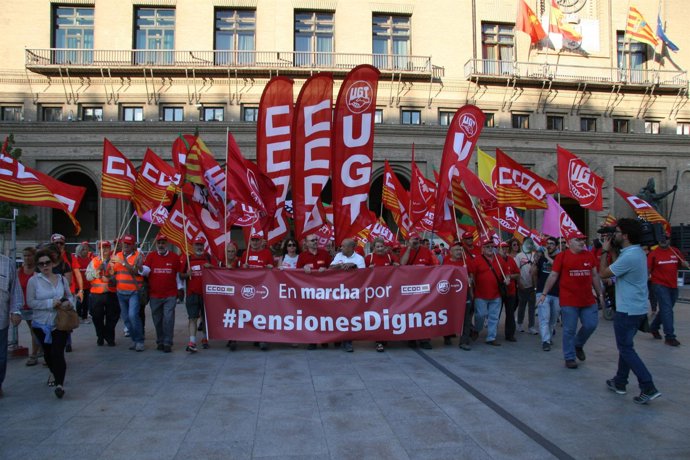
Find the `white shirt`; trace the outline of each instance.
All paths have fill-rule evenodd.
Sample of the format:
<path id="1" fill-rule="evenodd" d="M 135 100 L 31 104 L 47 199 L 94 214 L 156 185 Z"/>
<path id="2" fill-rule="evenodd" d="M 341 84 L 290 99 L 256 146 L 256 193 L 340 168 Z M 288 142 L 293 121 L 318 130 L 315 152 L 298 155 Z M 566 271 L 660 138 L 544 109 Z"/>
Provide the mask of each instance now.
<path id="1" fill-rule="evenodd" d="M 345 256 L 340 251 L 334 258 L 331 264 L 331 268 L 332 267 L 339 264 L 345 264 L 350 263 L 354 264 L 359 268 L 365 268 L 365 261 L 363 257 L 359 254 L 355 252 L 349 257 Z"/>

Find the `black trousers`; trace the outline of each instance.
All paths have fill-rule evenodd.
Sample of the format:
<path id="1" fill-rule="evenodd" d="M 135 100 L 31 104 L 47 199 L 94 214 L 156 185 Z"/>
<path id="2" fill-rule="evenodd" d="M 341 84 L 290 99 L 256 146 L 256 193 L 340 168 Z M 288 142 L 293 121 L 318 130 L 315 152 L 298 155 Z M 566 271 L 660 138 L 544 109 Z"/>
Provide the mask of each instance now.
<path id="1" fill-rule="evenodd" d="M 69 334 L 68 332 L 55 330 L 52 331 L 52 344 L 45 344 L 46 336 L 42 328 L 33 328 L 33 331 L 43 350 L 45 359 L 48 366 L 55 379 L 55 385 L 63 385 L 66 372 L 65 349 Z"/>
<path id="2" fill-rule="evenodd" d="M 110 343 L 114 343 L 115 337 L 115 329 L 120 316 L 120 309 L 116 294 L 108 292 L 101 294 L 91 294 L 91 306 L 90 306 L 93 323 L 98 339 L 102 339 Z"/>
<path id="3" fill-rule="evenodd" d="M 90 290 L 83 290 L 83 301 L 79 301 L 77 298 L 76 311 L 80 318 L 85 319 L 88 317 L 90 302 Z"/>
<path id="4" fill-rule="evenodd" d="M 517 302 L 517 296 L 507 296 L 503 301 L 503 305 L 505 312 L 505 321 L 504 326 L 506 339 L 513 338 L 515 334 L 516 328 L 515 313 Z"/>

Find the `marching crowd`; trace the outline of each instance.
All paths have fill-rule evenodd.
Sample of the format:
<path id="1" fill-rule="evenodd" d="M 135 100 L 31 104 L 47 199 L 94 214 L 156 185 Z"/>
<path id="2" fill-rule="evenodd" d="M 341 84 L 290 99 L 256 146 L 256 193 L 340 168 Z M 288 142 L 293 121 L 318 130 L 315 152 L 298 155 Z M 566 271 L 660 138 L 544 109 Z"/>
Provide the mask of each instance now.
<path id="1" fill-rule="evenodd" d="M 301 243 L 291 237 L 268 249 L 262 233 L 251 233 L 248 246 L 242 253 L 234 242 L 227 244 L 226 259 L 219 261 L 207 252 L 205 238 L 191 240 L 192 254 L 188 257 L 175 253 L 166 236 L 159 234 L 155 240 L 155 248 L 146 255 L 138 249 L 134 236 L 127 235 L 114 242 L 100 241 L 93 250 L 87 241 L 78 245 L 72 255 L 65 250 L 65 236 L 53 234 L 49 243 L 23 250 L 23 263 L 17 270 L 10 259 L 0 255 L 0 398 L 6 369 L 8 327 L 24 320 L 31 330 L 32 345 L 26 366 L 36 366 L 42 356 L 53 375 L 49 382 L 58 398 L 63 398 L 66 367 L 65 353 L 72 352 L 71 331 L 56 328 L 56 309 L 73 306 L 84 324 L 93 323 L 97 346 L 116 346 L 116 327 L 121 318 L 133 352 L 144 352 L 145 322 L 144 308 L 148 303 L 155 331 L 157 351 L 172 352 L 176 303 L 185 300 L 188 320 L 187 353 L 197 353 L 201 331 L 200 348 L 209 348 L 203 320 L 204 310 L 202 276 L 203 268 L 304 270 L 311 271 L 367 269 L 382 266 L 415 265 L 432 266 L 441 264 L 466 267 L 470 280 L 462 332 L 458 331 L 460 348 L 468 351 L 486 327 L 485 344 L 499 346 L 499 319 L 504 316 L 503 340 L 516 343 L 516 331 L 539 335 L 542 350 L 551 351 L 558 321 L 562 322 L 562 350 L 566 368 L 575 370 L 586 357 L 584 347 L 598 324 L 599 310 L 607 307 L 607 295 L 615 306 L 614 328 L 619 355 L 617 374 L 605 384 L 617 394 L 625 394 L 630 370 L 637 376 L 641 392 L 633 401 L 644 404 L 660 395 L 647 368 L 633 348 L 633 336 L 641 329 L 660 340 L 662 326 L 666 345 L 679 346 L 673 327 L 673 308 L 678 296 L 676 280 L 679 267 L 690 268 L 680 252 L 669 244 L 668 234 L 646 256 L 640 244 L 640 221 L 620 218 L 611 234 L 589 250 L 584 234 L 574 230 L 560 239 L 548 238 L 544 247 L 522 243 L 515 239 L 497 244 L 496 238 L 486 237 L 477 240 L 467 231 L 447 249 L 442 245 L 432 246 L 417 233 L 411 233 L 406 244 L 388 244 L 382 239 L 374 239 L 371 252 L 366 255 L 353 239 L 344 239 L 338 252 L 331 247 L 320 247 L 318 237 L 310 234 Z M 407 342 L 412 347 L 432 349 L 431 339 Z M 647 322 L 649 303 L 656 314 L 650 326 Z M 339 344 L 344 351 L 353 352 L 351 340 Z M 376 342 L 376 351 L 384 352 L 386 342 Z M 234 352 L 238 343 L 230 340 L 226 345 Z M 451 345 L 453 336 L 443 337 L 444 345 Z M 262 350 L 268 350 L 268 343 L 254 343 Z M 307 349 L 316 349 L 318 344 L 308 344 Z"/>

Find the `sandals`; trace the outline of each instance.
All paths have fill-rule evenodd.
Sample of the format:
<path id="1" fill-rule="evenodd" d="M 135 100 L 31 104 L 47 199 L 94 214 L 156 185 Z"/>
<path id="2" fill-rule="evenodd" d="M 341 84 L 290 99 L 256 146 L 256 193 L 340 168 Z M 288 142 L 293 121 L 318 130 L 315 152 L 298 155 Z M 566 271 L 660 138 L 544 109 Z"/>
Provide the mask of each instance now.
<path id="1" fill-rule="evenodd" d="M 34 366 L 38 364 L 38 360 L 37 356 L 30 356 L 26 362 L 25 365 L 28 366 Z"/>
<path id="2" fill-rule="evenodd" d="M 384 347 L 383 343 L 377 343 L 376 346 L 376 351 L 379 352 L 384 352 Z"/>

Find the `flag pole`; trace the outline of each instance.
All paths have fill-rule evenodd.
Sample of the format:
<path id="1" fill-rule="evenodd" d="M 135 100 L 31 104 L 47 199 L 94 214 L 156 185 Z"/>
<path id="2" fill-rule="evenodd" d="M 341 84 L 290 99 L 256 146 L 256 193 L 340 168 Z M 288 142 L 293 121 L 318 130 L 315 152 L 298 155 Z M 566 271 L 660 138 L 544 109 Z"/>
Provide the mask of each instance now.
<path id="1" fill-rule="evenodd" d="M 187 267 L 191 267 L 190 262 L 190 258 L 189 251 L 187 234 L 186 230 L 187 224 L 187 218 L 184 207 L 184 195 L 181 188 L 179 194 L 179 198 L 181 201 L 181 209 L 183 217 L 183 221 L 184 229 L 183 227 L 184 242 L 184 246 L 185 254 L 187 262 Z"/>
<path id="2" fill-rule="evenodd" d="M 229 127 L 226 127 L 226 150 L 225 173 L 225 195 L 223 198 L 224 227 L 224 242 L 225 264 L 226 268 L 228 265 L 227 247 L 228 245 L 228 232 L 227 209 L 228 204 L 227 202 L 228 186 L 227 188 L 228 174 L 228 163 L 227 159 L 229 144 L 228 138 L 229 136 Z"/>

